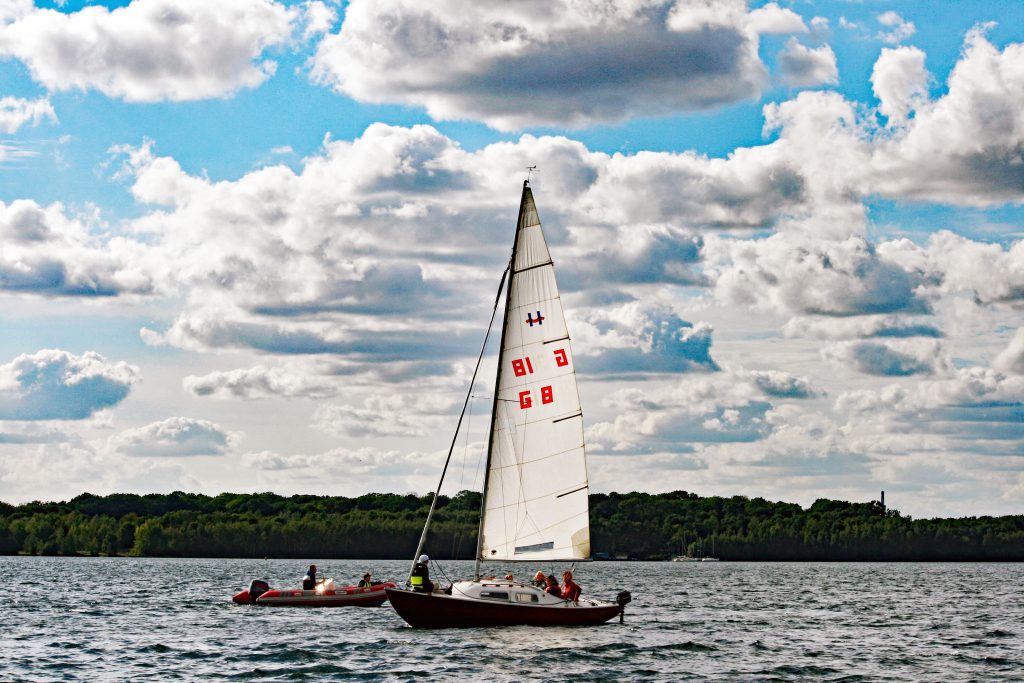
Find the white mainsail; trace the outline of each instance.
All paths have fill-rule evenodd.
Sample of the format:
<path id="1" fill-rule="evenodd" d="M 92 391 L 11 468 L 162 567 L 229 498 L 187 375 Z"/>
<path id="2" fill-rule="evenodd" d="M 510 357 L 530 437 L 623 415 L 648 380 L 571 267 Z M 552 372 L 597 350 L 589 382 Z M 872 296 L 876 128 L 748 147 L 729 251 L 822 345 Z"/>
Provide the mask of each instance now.
<path id="1" fill-rule="evenodd" d="M 582 417 L 571 348 L 553 268 L 530 187 L 524 182 L 500 353 L 496 398 L 490 438 L 487 479 L 484 492 L 480 547 L 480 560 L 576 560 L 590 558 L 588 487 Z"/>

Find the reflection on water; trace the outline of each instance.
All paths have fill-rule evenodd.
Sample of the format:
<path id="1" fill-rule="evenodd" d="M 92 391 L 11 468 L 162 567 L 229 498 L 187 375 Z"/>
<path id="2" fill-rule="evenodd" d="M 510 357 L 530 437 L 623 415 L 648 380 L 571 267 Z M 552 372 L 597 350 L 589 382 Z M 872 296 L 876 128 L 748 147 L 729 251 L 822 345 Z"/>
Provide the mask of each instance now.
<path id="1" fill-rule="evenodd" d="M 289 609 L 234 605 L 229 598 L 252 578 L 268 578 L 274 587 L 297 585 L 308 563 L 315 562 L 341 583 L 355 582 L 367 568 L 378 579 L 403 579 L 409 563 L 385 561 L 165 559 L 0 557 L 0 580 L 10 593 L 0 605 L 0 680 L 186 680 L 197 679 L 344 680 L 409 680 L 425 677 L 473 680 L 679 680 L 705 678 L 760 680 L 1019 680 L 1024 670 L 1024 564 L 639 563 L 605 562 L 582 565 L 577 577 L 588 596 L 612 599 L 621 588 L 634 592 L 624 623 L 587 628 L 512 627 L 502 629 L 419 631 L 408 628 L 391 608 Z M 432 573 L 458 579 L 472 573 L 471 562 L 440 562 Z M 523 580 L 539 569 L 554 574 L 561 566 L 494 567 L 500 575 L 510 570 Z"/>

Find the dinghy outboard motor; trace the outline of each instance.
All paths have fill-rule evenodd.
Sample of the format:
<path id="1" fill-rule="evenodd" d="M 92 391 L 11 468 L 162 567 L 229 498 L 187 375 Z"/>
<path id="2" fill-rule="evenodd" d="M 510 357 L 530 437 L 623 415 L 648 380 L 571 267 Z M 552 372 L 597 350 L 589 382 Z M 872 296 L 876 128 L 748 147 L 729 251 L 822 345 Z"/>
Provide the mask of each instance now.
<path id="1" fill-rule="evenodd" d="M 263 594 L 270 590 L 270 586 L 266 580 L 255 579 L 251 581 L 248 591 L 251 601 L 254 602 Z"/>
<path id="2" fill-rule="evenodd" d="M 248 589 L 240 592 L 233 596 L 232 600 L 237 604 L 255 604 L 257 599 L 262 595 L 268 591 L 270 587 L 267 581 L 258 579 L 252 580 Z"/>
<path id="3" fill-rule="evenodd" d="M 624 623 L 624 607 L 631 602 L 631 593 L 628 591 L 621 591 L 617 594 L 616 601 L 620 608 L 620 623 Z"/>

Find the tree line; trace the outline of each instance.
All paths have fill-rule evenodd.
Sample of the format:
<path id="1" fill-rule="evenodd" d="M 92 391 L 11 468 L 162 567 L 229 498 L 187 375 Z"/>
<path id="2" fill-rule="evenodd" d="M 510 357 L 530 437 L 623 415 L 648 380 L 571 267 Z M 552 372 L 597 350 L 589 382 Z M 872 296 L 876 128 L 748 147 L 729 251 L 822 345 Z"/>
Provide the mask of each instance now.
<path id="1" fill-rule="evenodd" d="M 369 494 L 353 498 L 304 495 L 286 497 L 271 493 L 206 495 L 176 492 L 169 494 L 117 494 L 98 496 L 86 493 L 65 502 L 33 502 L 15 506 L 0 502 L 0 554 L 61 555 L 115 555 L 180 557 L 275 557 L 279 558 L 406 559 L 415 549 L 433 495 Z M 713 554 L 722 560 L 923 561 L 1024 561 L 1024 516 L 913 519 L 876 502 L 861 503 L 819 499 L 807 509 L 795 504 L 743 497 L 703 497 L 683 491 L 662 494 L 632 493 L 590 494 L 591 543 L 594 555 L 635 559 L 667 559 L 676 554 Z M 452 497 L 440 496 L 427 544 L 432 557 L 472 559 L 476 546 L 480 493 L 465 490 Z"/>

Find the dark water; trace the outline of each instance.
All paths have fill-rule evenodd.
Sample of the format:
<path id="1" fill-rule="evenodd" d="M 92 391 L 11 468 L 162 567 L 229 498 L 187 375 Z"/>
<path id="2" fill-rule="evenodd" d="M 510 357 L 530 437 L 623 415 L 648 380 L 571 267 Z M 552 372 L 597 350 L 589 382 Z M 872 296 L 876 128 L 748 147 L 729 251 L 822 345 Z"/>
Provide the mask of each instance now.
<path id="1" fill-rule="evenodd" d="M 610 598 L 622 587 L 634 593 L 624 626 L 614 622 L 601 627 L 417 631 L 406 626 L 391 608 L 302 609 L 239 607 L 229 597 L 254 577 L 269 577 L 273 586 L 294 585 L 305 568 L 297 561 L 45 558 L 0 557 L 0 581 L 9 594 L 0 604 L 0 680 L 405 680 L 679 680 L 694 679 L 878 681 L 887 680 L 1024 680 L 1024 564 L 923 564 L 589 563 L 577 573 L 587 595 Z M 400 578 L 408 564 L 398 562 L 323 561 L 329 575 L 346 581 L 371 568 L 377 578 Z M 449 576 L 468 574 L 471 563 L 440 563 Z"/>

